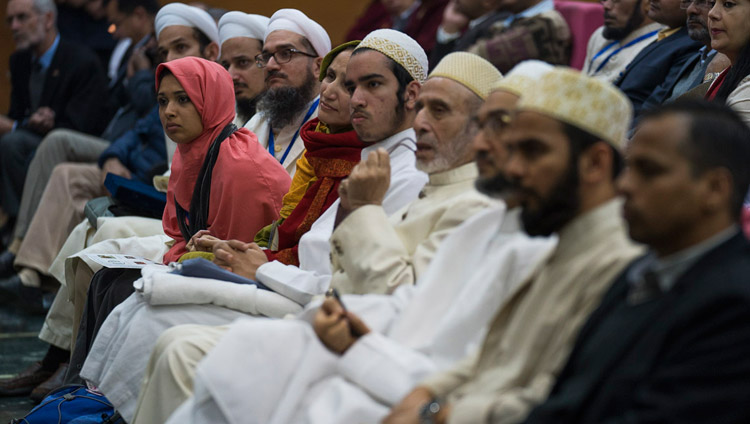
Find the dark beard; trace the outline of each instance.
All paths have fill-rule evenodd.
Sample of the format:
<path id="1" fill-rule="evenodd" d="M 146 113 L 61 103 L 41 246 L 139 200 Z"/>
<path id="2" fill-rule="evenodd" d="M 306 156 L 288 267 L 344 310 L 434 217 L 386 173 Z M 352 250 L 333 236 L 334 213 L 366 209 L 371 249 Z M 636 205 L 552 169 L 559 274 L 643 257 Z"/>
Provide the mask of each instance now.
<path id="1" fill-rule="evenodd" d="M 501 171 L 496 174 L 488 177 L 483 177 L 479 176 L 475 181 L 475 188 L 480 192 L 490 197 L 497 198 L 502 198 L 514 191 L 514 185 Z"/>
<path id="2" fill-rule="evenodd" d="M 237 114 L 241 121 L 245 123 L 251 119 L 255 115 L 256 111 L 256 107 L 259 100 L 263 93 L 262 93 L 250 99 L 245 98 L 241 99 L 236 99 L 236 104 Z"/>
<path id="3" fill-rule="evenodd" d="M 539 205 L 537 210 L 531 211 L 524 206 L 521 213 L 521 219 L 525 232 L 531 236 L 548 236 L 559 230 L 576 216 L 580 208 L 579 178 L 576 166 L 571 164 L 563 178 L 550 192 L 549 197 L 543 199 L 539 197 Z M 536 196 L 536 194 L 527 192 L 526 195 Z M 525 191 L 520 188 L 521 193 Z"/>
<path id="4" fill-rule="evenodd" d="M 642 24 L 644 20 L 644 16 L 641 9 L 641 4 L 639 1 L 634 7 L 634 9 L 623 28 L 614 28 L 605 26 L 601 35 L 606 39 L 616 41 L 622 40 L 634 30 Z"/>
<path id="5" fill-rule="evenodd" d="M 312 73 L 308 73 L 306 80 L 301 87 L 281 87 L 265 90 L 257 104 L 257 109 L 265 114 L 268 118 L 272 128 L 281 129 L 291 124 L 299 113 L 305 109 L 314 96 L 316 80 Z"/>

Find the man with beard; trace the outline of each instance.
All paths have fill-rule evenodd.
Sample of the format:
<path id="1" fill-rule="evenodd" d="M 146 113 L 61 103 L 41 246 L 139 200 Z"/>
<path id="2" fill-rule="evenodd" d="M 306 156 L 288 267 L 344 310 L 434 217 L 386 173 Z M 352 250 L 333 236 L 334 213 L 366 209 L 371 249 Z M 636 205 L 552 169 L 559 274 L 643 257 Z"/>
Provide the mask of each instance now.
<path id="1" fill-rule="evenodd" d="M 304 146 L 298 135 L 303 124 L 317 116 L 319 86 L 318 75 L 322 59 L 331 49 L 331 43 L 328 35 L 324 28 L 297 9 L 280 9 L 272 15 L 265 32 L 262 52 L 255 57 L 256 65 L 264 70 L 265 90 L 257 104 L 257 112 L 245 126 L 257 135 L 259 141 L 286 169 L 292 177 L 296 170 L 296 163 L 304 151 Z"/>
<path id="2" fill-rule="evenodd" d="M 611 82 L 615 81 L 631 60 L 645 47 L 655 40 L 658 32 L 663 26 L 652 21 L 646 14 L 649 2 L 648 0 L 606 0 L 602 2 L 604 12 L 604 25 L 593 33 L 588 42 L 586 58 L 584 62 L 583 73 Z"/>
<path id="3" fill-rule="evenodd" d="M 264 16 L 234 11 L 225 13 L 219 20 L 218 27 L 221 46 L 218 62 L 231 74 L 234 84 L 237 116 L 234 123 L 239 127 L 243 126 L 255 115 L 256 104 L 265 89 L 264 70 L 255 64 L 255 57 L 261 53 L 264 35 L 268 25 L 269 19 Z"/>
<path id="4" fill-rule="evenodd" d="M 749 183 L 750 131 L 735 112 L 720 103 L 676 102 L 644 115 L 627 153 L 628 167 L 617 186 L 626 199 L 622 210 L 632 238 L 649 246 L 649 252 L 621 273 L 581 331 L 574 348 L 547 401 L 532 412 L 526 423 L 584 424 L 595 423 L 709 423 L 738 424 L 750 422 L 750 284 L 750 245 L 739 229 L 739 218 Z"/>
<path id="5" fill-rule="evenodd" d="M 510 292 L 492 321 L 482 346 L 476 355 L 470 355 L 451 370 L 428 378 L 393 410 L 385 423 L 454 422 L 495 422 L 512 423 L 522 421 L 533 406 L 543 401 L 567 357 L 580 326 L 613 279 L 641 251 L 628 240 L 624 223 L 618 213 L 620 203 L 615 194 L 614 178 L 618 175 L 619 151 L 630 123 L 631 109 L 627 99 L 609 84 L 564 67 L 549 72 L 520 98 L 513 121 L 504 138 L 510 156 L 504 170 L 519 189 L 522 208 L 521 221 L 525 232 L 530 235 L 558 235 L 558 245 L 529 278 Z"/>
<path id="6" fill-rule="evenodd" d="M 647 16 L 654 21 L 667 26 L 657 34 L 657 39 L 640 51 L 627 66 L 615 83 L 632 102 L 636 120 L 645 106 L 663 103 L 669 91 L 665 88 L 673 85 L 686 61 L 697 52 L 701 44 L 689 37 L 686 22 L 687 17 L 685 11 L 681 6 L 681 0 L 650 0 Z"/>
<path id="7" fill-rule="evenodd" d="M 512 94 L 510 100 L 498 91 L 490 95 L 479 111 L 479 118 L 460 112 L 477 89 L 485 98 L 491 87 L 486 84 L 500 76 L 488 62 L 464 53 L 456 53 L 446 56 L 431 74 L 418 97 L 422 107 L 415 121 L 419 139 L 424 141 L 430 133 L 438 133 L 442 141 L 468 124 L 476 125 L 474 147 L 482 152 L 491 148 L 497 153 L 489 160 L 483 155 L 482 176 L 496 181 L 489 194 L 503 199 L 497 206 L 479 213 L 459 226 L 440 245 L 435 257 L 414 285 L 401 285 L 391 296 L 347 295 L 342 298 L 351 314 L 331 327 L 330 317 L 343 318 L 342 306 L 335 299 L 327 299 L 321 308 L 316 305 L 298 320 L 279 322 L 244 322 L 232 325 L 230 332 L 206 358 L 206 367 L 216 367 L 217 361 L 229 363 L 226 355 L 248 352 L 236 343 L 252 343 L 263 340 L 242 363 L 253 364 L 275 358 L 273 371 L 266 374 L 250 373 L 251 367 L 235 366 L 239 378 L 221 385 L 254 400 L 220 418 L 209 415 L 213 404 L 201 401 L 204 382 L 214 386 L 216 375 L 210 372 L 198 374 L 198 394 L 181 411 L 193 409 L 193 419 L 214 422 L 238 422 L 240 417 L 266 423 L 326 423 L 377 422 L 387 414 L 388 408 L 427 374 L 447 367 L 473 348 L 506 294 L 526 277 L 554 243 L 548 239 L 531 239 L 520 231 L 520 211 L 507 179 L 502 176 L 502 164 L 506 157 L 500 138 L 507 124 L 508 108 L 518 97 Z M 535 64 L 519 70 L 519 74 L 501 81 L 498 90 L 518 91 L 534 82 L 547 66 Z M 287 351 L 290 343 L 294 343 L 296 355 L 279 354 Z M 313 329 L 305 320 L 314 314 Z M 356 329 L 358 337 L 352 337 L 351 329 Z M 446 107 L 445 115 L 438 114 L 442 107 Z M 446 152 L 435 151 L 436 157 Z M 171 418 L 176 423 L 179 413 Z"/>

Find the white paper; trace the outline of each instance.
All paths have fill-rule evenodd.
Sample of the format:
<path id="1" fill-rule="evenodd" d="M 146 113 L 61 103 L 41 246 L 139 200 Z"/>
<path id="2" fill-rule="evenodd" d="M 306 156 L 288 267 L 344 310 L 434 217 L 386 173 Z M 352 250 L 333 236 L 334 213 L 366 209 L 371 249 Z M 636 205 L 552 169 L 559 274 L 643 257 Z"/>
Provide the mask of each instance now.
<path id="1" fill-rule="evenodd" d="M 85 254 L 89 259 L 106 268 L 118 268 L 137 269 L 141 269 L 148 265 L 161 265 L 160 263 L 144 258 L 132 255 L 116 254 Z"/>

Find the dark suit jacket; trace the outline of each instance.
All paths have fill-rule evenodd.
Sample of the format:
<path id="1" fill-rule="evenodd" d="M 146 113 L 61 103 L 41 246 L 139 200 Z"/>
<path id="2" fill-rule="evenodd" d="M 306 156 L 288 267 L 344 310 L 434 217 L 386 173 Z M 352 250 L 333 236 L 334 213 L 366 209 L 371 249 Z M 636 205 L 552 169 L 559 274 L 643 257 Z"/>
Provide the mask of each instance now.
<path id="1" fill-rule="evenodd" d="M 491 27 L 494 23 L 509 16 L 508 12 L 494 12 L 473 28 L 467 30 L 458 38 L 446 43 L 440 43 L 436 42 L 429 57 L 430 70 L 434 68 L 444 56 L 455 51 L 465 51 L 475 43 L 478 39 L 488 35 Z"/>
<path id="2" fill-rule="evenodd" d="M 55 128 L 68 128 L 94 135 L 100 134 L 108 122 L 112 113 L 107 93 L 107 78 L 96 56 L 87 48 L 61 40 L 47 71 L 39 105 L 50 107 L 55 113 Z M 11 55 L 10 60 L 11 86 L 11 97 L 9 117 L 18 121 L 22 127 L 25 120 L 32 114 L 29 87 L 33 54 L 28 50 L 22 50 Z"/>
<path id="3" fill-rule="evenodd" d="M 636 117 L 640 114 L 643 105 L 647 100 L 649 104 L 660 104 L 665 100 L 668 93 L 663 87 L 670 86 L 677 80 L 678 74 L 687 60 L 697 52 L 701 44 L 689 38 L 686 27 L 682 27 L 679 31 L 660 41 L 655 41 L 644 48 L 629 64 L 615 83 L 628 97 L 632 103 Z"/>
<path id="4" fill-rule="evenodd" d="M 613 285 L 582 329 L 569 359 L 547 401 L 533 411 L 525 423 L 640 423 L 715 423 L 719 424 L 750 423 L 750 244 L 740 233 L 705 254 L 677 280 L 672 289 L 640 304 L 630 306 L 626 301 L 628 289 L 627 270 Z"/>

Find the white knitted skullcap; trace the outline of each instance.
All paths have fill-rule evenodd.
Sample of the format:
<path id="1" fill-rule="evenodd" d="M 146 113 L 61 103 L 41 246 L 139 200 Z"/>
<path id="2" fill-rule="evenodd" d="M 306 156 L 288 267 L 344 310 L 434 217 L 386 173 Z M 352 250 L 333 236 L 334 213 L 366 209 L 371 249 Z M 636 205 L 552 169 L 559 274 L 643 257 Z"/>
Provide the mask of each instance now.
<path id="1" fill-rule="evenodd" d="M 492 91 L 499 90 L 507 91 L 520 97 L 526 91 L 540 80 L 542 76 L 555 67 L 543 61 L 535 60 L 528 60 L 519 63 L 508 72 L 503 79 L 497 82 Z"/>
<path id="2" fill-rule="evenodd" d="M 278 30 L 285 30 L 295 33 L 304 37 L 310 42 L 318 56 L 323 57 L 331 50 L 331 42 L 328 34 L 322 26 L 308 17 L 301 11 L 294 9 L 280 9 L 274 13 L 271 17 L 264 35 L 264 41 L 271 32 Z"/>
<path id="3" fill-rule="evenodd" d="M 183 26 L 197 28 L 207 36 L 210 40 L 219 44 L 219 34 L 217 25 L 213 18 L 205 11 L 199 8 L 180 3 L 170 3 L 160 9 L 155 18 L 155 26 L 157 38 L 163 29 L 169 26 Z"/>
<path id="4" fill-rule="evenodd" d="M 415 80 L 422 84 L 426 80 L 428 68 L 428 60 L 426 54 L 420 45 L 411 37 L 399 31 L 388 29 L 380 29 L 369 33 L 354 51 L 364 48 L 375 50 L 387 56 L 404 67 Z"/>
<path id="5" fill-rule="evenodd" d="M 239 37 L 251 38 L 263 41 L 269 18 L 264 16 L 253 14 L 248 14 L 237 11 L 231 11 L 224 14 L 220 19 L 218 25 L 219 37 L 222 44 L 229 39 Z"/>
<path id="6" fill-rule="evenodd" d="M 496 67 L 486 60 L 474 54 L 465 52 L 455 52 L 445 56 L 430 73 L 428 78 L 437 77 L 442 77 L 451 79 L 465 86 L 481 98 L 484 99 L 489 95 L 493 88 L 503 77 Z"/>

